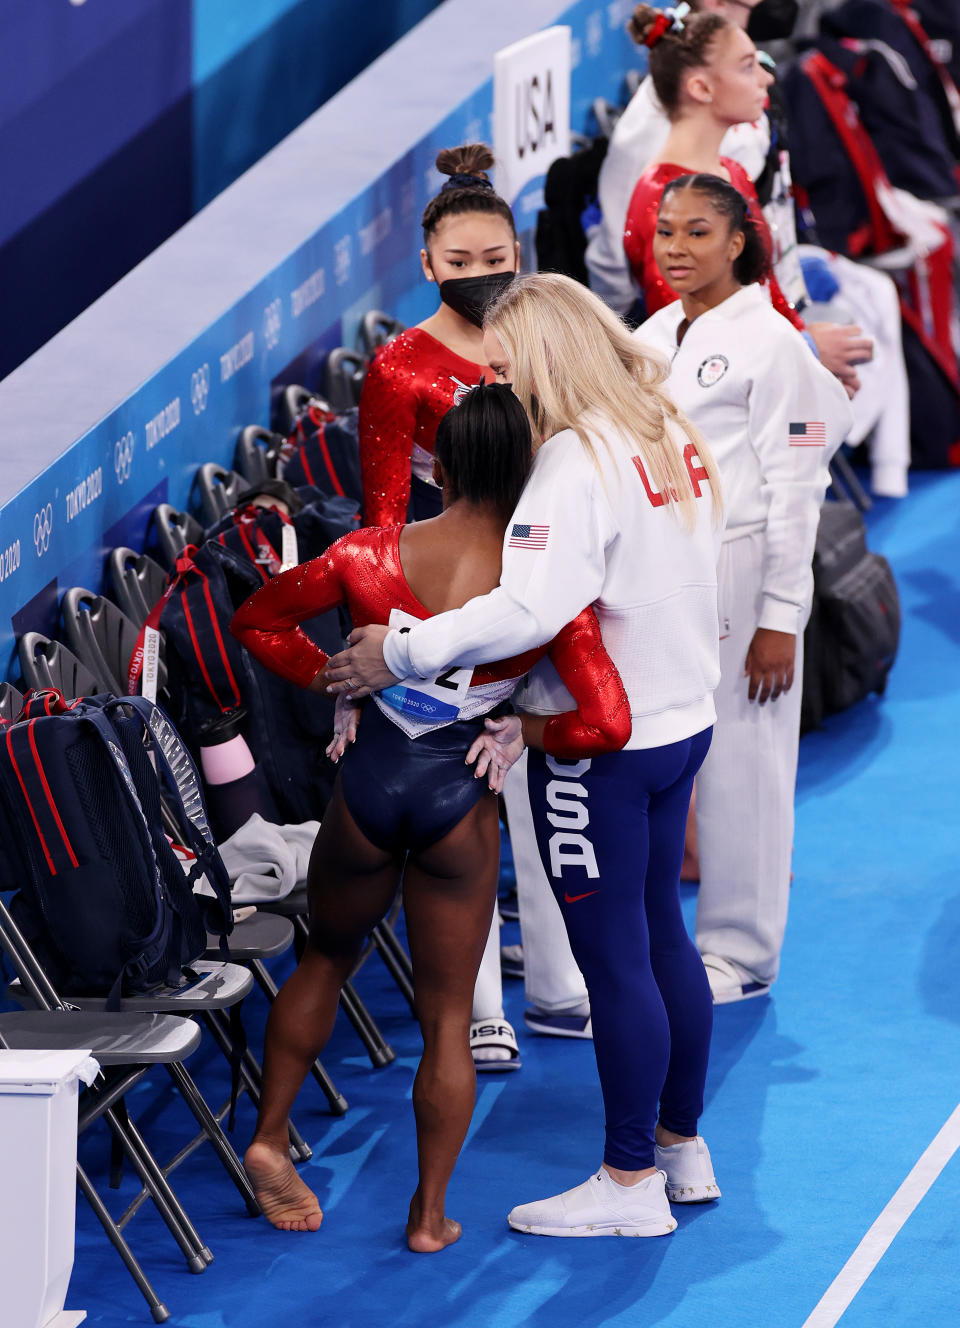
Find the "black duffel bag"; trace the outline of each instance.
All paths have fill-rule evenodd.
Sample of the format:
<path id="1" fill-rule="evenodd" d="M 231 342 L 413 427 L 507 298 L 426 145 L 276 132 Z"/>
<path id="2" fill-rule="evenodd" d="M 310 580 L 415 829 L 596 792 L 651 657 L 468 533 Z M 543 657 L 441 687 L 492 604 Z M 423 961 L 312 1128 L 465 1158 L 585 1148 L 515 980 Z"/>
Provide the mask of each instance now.
<path id="1" fill-rule="evenodd" d="M 902 613 L 894 578 L 886 558 L 867 550 L 865 525 L 859 510 L 849 501 L 827 501 L 822 508 L 813 563 L 814 597 L 810 620 L 806 629 L 801 732 L 816 727 L 824 715 L 844 710 L 874 692 L 882 695 L 898 649 Z"/>

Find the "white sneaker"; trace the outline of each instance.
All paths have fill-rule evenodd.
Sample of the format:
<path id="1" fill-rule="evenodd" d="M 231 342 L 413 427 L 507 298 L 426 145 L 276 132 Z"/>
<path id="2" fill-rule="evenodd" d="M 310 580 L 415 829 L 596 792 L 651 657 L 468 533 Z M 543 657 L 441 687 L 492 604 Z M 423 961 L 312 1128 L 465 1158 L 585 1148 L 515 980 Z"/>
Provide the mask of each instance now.
<path id="1" fill-rule="evenodd" d="M 515 1207 L 508 1215 L 508 1223 L 513 1229 L 526 1233 L 559 1237 L 586 1237 L 615 1236 L 638 1237 L 668 1235 L 678 1224 L 671 1214 L 664 1187 L 665 1175 L 660 1171 L 631 1187 L 620 1186 L 602 1166 L 588 1181 L 561 1194 L 539 1201 Z"/>
<path id="2" fill-rule="evenodd" d="M 703 954 L 702 958 L 713 998 L 714 1004 L 731 1003 L 765 995 L 770 991 L 771 984 L 758 981 L 729 961 L 721 957 L 710 954 Z"/>
<path id="3" fill-rule="evenodd" d="M 714 1200 L 721 1196 L 715 1177 L 708 1147 L 702 1137 L 698 1135 L 695 1139 L 664 1147 L 655 1145 L 655 1163 L 666 1175 L 665 1189 L 671 1203 L 699 1203 Z"/>

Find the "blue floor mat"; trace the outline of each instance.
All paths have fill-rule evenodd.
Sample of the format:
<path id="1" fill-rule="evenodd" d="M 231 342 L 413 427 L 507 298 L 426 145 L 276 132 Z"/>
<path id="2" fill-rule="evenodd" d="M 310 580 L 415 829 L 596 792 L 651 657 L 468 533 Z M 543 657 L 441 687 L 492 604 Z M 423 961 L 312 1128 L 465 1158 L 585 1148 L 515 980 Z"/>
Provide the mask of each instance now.
<path id="1" fill-rule="evenodd" d="M 436 1257 L 413 1256 L 403 1243 L 403 1224 L 416 1173 L 410 1093 L 420 1041 L 402 999 L 374 958 L 357 983 L 399 1057 L 391 1068 L 372 1070 L 354 1034 L 341 1020 L 324 1060 L 351 1105 L 347 1117 L 333 1122 L 316 1085 L 308 1080 L 295 1119 L 316 1152 L 303 1174 L 321 1196 L 327 1217 L 316 1235 L 286 1235 L 245 1216 L 239 1198 L 207 1147 L 175 1174 L 176 1188 L 217 1258 L 203 1276 L 192 1276 L 149 1204 L 131 1222 L 127 1234 L 179 1328 L 244 1328 L 255 1325 L 438 1325 L 453 1328 L 641 1328 L 800 1328 L 960 1098 L 960 901 L 957 748 L 960 731 L 960 474 L 915 477 L 908 501 L 880 503 L 870 515 L 871 545 L 893 563 L 904 605 L 903 646 L 886 695 L 831 720 L 801 743 L 794 883 L 782 973 L 771 998 L 718 1008 L 703 1127 L 724 1195 L 716 1204 L 676 1211 L 680 1228 L 667 1240 L 558 1241 L 510 1234 L 504 1219 L 510 1206 L 580 1183 L 602 1155 L 602 1116 L 591 1043 L 537 1038 L 522 1030 L 522 984 L 506 983 L 507 1013 L 519 1031 L 524 1064 L 519 1074 L 481 1076 L 475 1120 L 450 1190 L 448 1212 L 465 1223 L 462 1242 Z M 840 1321 L 846 1328 L 953 1328 L 960 1320 L 960 1223 L 954 1198 L 960 1179 L 960 1157 L 952 1158 Z M 78 1200 L 77 1260 L 68 1305 L 87 1309 L 92 1324 L 146 1323 L 150 1316 L 82 1198 Z M 176 1151 L 190 1123 L 160 1071 L 133 1094 L 129 1105 L 158 1153 Z M 81 1140 L 81 1160 L 117 1210 L 135 1187 L 108 1194 L 106 1132 L 99 1126 Z M 226 1097 L 229 1072 L 206 1048 L 189 1065 L 210 1100 Z M 262 1036 L 263 1002 L 251 996 L 247 1017 L 254 1046 Z M 235 1137 L 241 1148 L 249 1137 L 253 1112 L 242 1102 Z M 686 888 L 683 905 L 691 919 L 696 891 Z"/>

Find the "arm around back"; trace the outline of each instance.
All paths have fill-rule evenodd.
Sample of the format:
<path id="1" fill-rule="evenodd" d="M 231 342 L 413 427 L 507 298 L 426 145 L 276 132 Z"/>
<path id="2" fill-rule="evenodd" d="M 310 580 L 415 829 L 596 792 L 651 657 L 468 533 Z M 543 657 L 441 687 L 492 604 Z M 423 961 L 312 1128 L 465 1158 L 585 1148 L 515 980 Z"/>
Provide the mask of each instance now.
<path id="1" fill-rule="evenodd" d="M 560 632 L 550 647 L 549 657 L 576 704 L 576 710 L 548 717 L 542 730 L 542 748 L 551 755 L 572 759 L 594 757 L 622 749 L 629 740 L 632 730 L 630 704 L 619 673 L 604 646 L 595 612 L 589 606 Z M 525 720 L 524 731 L 526 737 L 528 728 Z"/>

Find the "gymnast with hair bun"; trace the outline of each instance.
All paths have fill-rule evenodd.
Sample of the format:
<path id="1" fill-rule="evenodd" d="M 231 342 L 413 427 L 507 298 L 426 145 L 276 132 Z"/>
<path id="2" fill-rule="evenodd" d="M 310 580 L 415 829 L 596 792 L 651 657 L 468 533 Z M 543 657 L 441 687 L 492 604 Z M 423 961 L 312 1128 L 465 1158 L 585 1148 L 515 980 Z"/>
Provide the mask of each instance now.
<path id="1" fill-rule="evenodd" d="M 519 248 L 511 208 L 495 191 L 487 175 L 495 159 L 488 145 L 476 143 L 443 150 L 436 157 L 436 168 L 448 178 L 423 212 L 420 263 L 426 280 L 437 285 L 440 301 L 437 310 L 417 326 L 407 329 L 378 352 L 365 378 L 359 409 L 359 435 L 365 523 L 372 526 L 388 526 L 438 515 L 441 509 L 441 493 L 433 474 L 434 441 L 440 420 L 478 382 L 494 382 L 493 371 L 484 362 L 481 324 L 486 307 L 514 278 L 519 262 Z M 522 1066 L 516 1034 L 503 1012 L 499 916 L 494 915 L 478 977 L 469 1036 L 474 1061 L 480 1071 L 513 1071 Z"/>
<path id="2" fill-rule="evenodd" d="M 508 204 L 496 193 L 488 175 L 495 158 L 486 144 L 470 144 L 440 151 L 435 167 L 449 178 L 426 207 L 422 220 L 424 246 L 419 255 L 425 280 L 437 285 L 440 303 L 436 311 L 417 326 L 408 329 L 379 350 L 365 377 L 359 408 L 359 434 L 365 520 L 367 525 L 388 526 L 439 514 L 442 495 L 433 478 L 434 441 L 439 421 L 483 376 L 491 383 L 494 375 L 483 359 L 481 324 L 486 307 L 514 277 L 519 265 L 519 249 L 513 217 Z"/>

